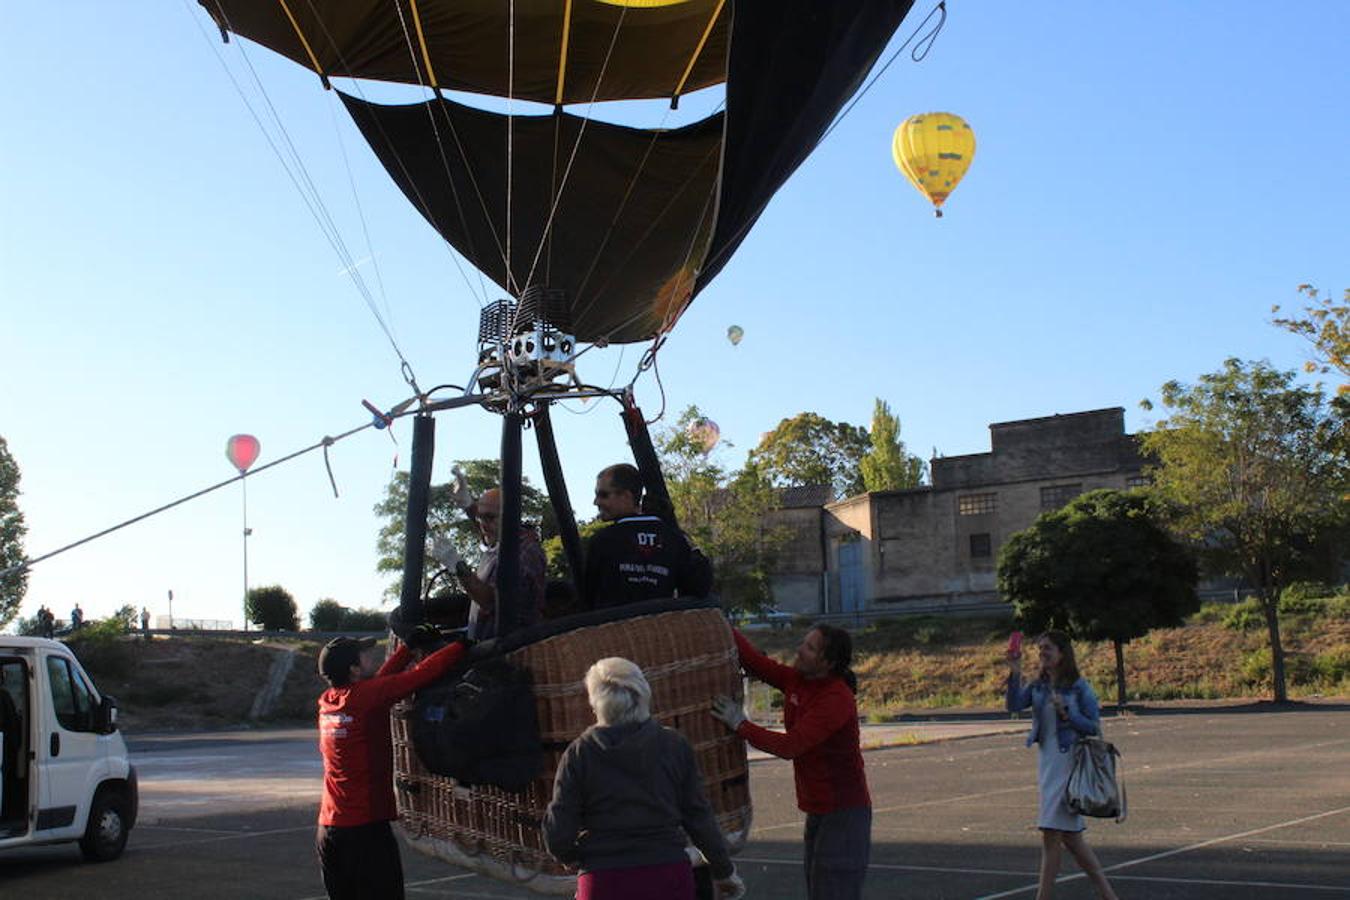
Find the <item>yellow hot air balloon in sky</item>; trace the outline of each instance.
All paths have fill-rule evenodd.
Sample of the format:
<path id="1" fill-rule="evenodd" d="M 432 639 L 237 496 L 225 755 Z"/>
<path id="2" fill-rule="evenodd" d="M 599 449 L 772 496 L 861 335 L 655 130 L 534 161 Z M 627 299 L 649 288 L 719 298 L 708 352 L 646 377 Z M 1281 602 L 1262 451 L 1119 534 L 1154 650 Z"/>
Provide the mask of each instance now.
<path id="1" fill-rule="evenodd" d="M 963 119 L 951 113 L 936 112 L 912 115 L 898 126 L 893 136 L 892 153 L 896 165 L 912 184 L 934 204 L 936 216 L 942 217 L 941 207 L 968 169 L 975 153 L 975 139 L 973 131 Z"/>

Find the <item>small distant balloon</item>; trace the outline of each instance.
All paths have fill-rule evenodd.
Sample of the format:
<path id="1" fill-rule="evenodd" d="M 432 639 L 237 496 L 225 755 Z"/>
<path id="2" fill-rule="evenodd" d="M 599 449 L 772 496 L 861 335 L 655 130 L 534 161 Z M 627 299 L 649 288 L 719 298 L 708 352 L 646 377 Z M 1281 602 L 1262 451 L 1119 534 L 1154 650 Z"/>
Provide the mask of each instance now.
<path id="1" fill-rule="evenodd" d="M 687 435 L 703 453 L 710 453 L 716 446 L 720 440 L 720 429 L 716 422 L 705 417 L 700 417 L 689 424 L 686 430 Z"/>
<path id="2" fill-rule="evenodd" d="M 246 434 L 237 434 L 230 437 L 227 442 L 226 457 L 242 476 L 258 458 L 260 451 L 260 442 L 256 437 Z"/>
<path id="3" fill-rule="evenodd" d="M 744 337 L 744 329 L 737 325 L 731 325 L 727 331 L 727 336 L 732 345 L 738 345 Z"/>

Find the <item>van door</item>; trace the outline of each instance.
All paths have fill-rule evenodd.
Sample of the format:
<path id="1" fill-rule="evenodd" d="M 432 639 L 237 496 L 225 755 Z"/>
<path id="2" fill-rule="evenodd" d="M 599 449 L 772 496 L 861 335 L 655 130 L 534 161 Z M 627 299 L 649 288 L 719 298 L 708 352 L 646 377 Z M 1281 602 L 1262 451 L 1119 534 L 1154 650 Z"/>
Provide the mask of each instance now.
<path id="1" fill-rule="evenodd" d="M 33 706 L 29 695 L 30 677 L 27 663 L 22 657 L 0 656 L 0 839 L 18 837 L 28 833 L 31 782 L 28 756 L 31 744 Z"/>
<path id="2" fill-rule="evenodd" d="M 82 831 L 93 786 L 101 778 L 104 767 L 104 751 L 94 728 L 94 695 L 77 667 L 63 655 L 49 654 L 44 657 L 46 679 L 50 699 L 37 748 L 41 779 L 41 802 L 35 826 L 39 839 L 78 836 Z"/>

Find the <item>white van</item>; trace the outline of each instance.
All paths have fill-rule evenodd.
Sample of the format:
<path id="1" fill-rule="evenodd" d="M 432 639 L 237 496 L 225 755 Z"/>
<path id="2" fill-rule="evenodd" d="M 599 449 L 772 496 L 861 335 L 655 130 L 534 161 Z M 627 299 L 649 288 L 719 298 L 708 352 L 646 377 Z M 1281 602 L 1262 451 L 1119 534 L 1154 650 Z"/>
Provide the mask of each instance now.
<path id="1" fill-rule="evenodd" d="M 78 841 L 86 860 L 109 861 L 121 855 L 138 812 L 138 778 L 116 724 L 116 705 L 111 697 L 100 695 L 72 652 L 62 643 L 41 638 L 0 635 L 0 851 L 12 847 Z"/>

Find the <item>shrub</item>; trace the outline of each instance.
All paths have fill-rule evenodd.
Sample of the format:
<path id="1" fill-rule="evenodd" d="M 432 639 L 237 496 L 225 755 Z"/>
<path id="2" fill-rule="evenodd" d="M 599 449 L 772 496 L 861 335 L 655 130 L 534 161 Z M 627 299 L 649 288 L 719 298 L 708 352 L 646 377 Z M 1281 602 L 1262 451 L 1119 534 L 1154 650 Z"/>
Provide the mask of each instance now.
<path id="1" fill-rule="evenodd" d="M 335 599 L 325 598 L 318 601 L 312 608 L 309 614 L 310 626 L 313 631 L 336 631 L 341 630 L 343 616 L 346 611 Z"/>
<path id="2" fill-rule="evenodd" d="M 1298 603 L 1299 601 L 1325 598 L 1332 596 L 1335 590 L 1325 583 L 1313 581 L 1297 581 L 1291 583 L 1282 590 L 1280 599 L 1281 607 L 1287 601 Z"/>
<path id="3" fill-rule="evenodd" d="M 1315 679 L 1329 686 L 1335 686 L 1350 679 L 1350 649 L 1337 649 L 1326 653 L 1320 654 L 1313 658 L 1311 665 Z"/>
<path id="4" fill-rule="evenodd" d="M 1210 601 L 1203 604 L 1199 610 L 1191 617 L 1191 622 L 1197 624 L 1204 624 L 1217 623 L 1224 620 L 1232 608 L 1232 604 L 1221 601 Z"/>
<path id="5" fill-rule="evenodd" d="M 296 631 L 299 627 L 297 607 L 291 594 L 279 585 L 251 588 L 246 595 L 245 611 L 249 621 L 269 631 Z"/>
<path id="6" fill-rule="evenodd" d="M 1250 598 L 1230 607 L 1222 620 L 1224 627 L 1234 630 L 1247 631 L 1264 627 L 1265 623 L 1264 613 L 1259 600 Z"/>
<path id="7" fill-rule="evenodd" d="M 1328 600 L 1318 597 L 1305 596 L 1296 594 L 1292 595 L 1287 591 L 1282 594 L 1278 604 L 1279 614 L 1283 616 L 1303 616 L 1320 617 L 1326 614 L 1329 604 Z"/>
<path id="8" fill-rule="evenodd" d="M 387 626 L 387 614 L 377 609 L 360 608 L 355 610 L 344 610 L 341 623 L 342 630 L 351 631 L 383 631 Z"/>

